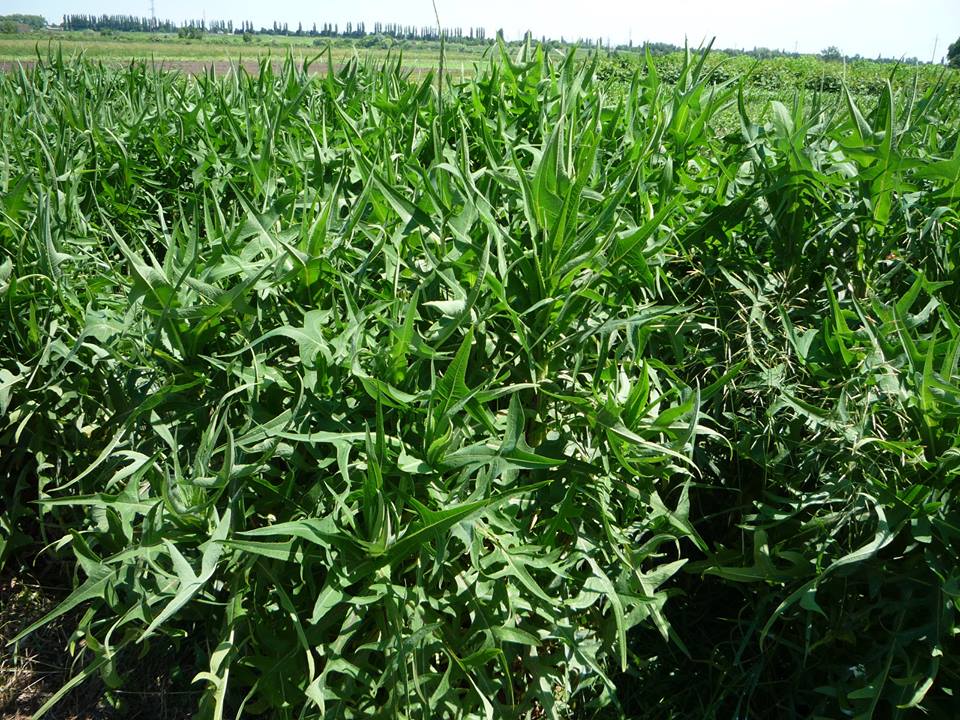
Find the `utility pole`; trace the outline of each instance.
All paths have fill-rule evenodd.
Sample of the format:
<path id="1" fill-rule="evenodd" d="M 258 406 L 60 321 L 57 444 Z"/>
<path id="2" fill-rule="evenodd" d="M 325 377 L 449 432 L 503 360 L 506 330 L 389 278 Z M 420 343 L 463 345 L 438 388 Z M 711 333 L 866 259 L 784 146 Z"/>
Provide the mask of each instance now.
<path id="1" fill-rule="evenodd" d="M 156 0 L 150 0 L 150 7 L 151 19 L 153 26 L 156 26 L 155 2 Z"/>

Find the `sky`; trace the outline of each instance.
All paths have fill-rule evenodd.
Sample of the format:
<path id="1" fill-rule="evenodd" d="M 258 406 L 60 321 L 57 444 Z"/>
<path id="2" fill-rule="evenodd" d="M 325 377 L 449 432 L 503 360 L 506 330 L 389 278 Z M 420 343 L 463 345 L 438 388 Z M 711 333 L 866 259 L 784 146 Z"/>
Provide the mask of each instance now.
<path id="1" fill-rule="evenodd" d="M 751 48 L 756 46 L 815 53 L 834 45 L 849 55 L 907 57 L 940 61 L 950 43 L 960 37 L 960 0 L 436 0 L 441 22 L 446 27 L 486 26 L 489 36 L 501 27 L 509 40 L 520 37 L 529 28 L 537 37 L 598 38 L 617 44 L 647 40 L 682 45 L 686 37 L 694 47 L 716 35 L 716 48 Z M 288 23 L 292 29 L 301 21 L 307 29 L 315 22 L 366 22 L 368 27 L 375 21 L 420 25 L 435 24 L 432 0 L 273 0 L 269 2 L 246 0 L 154 0 L 158 18 L 175 20 L 195 19 L 250 20 L 257 27 L 271 27 L 274 20 Z M 64 13 L 150 15 L 150 0 L 2 0 L 0 13 L 42 13 L 49 22 L 58 22 Z"/>

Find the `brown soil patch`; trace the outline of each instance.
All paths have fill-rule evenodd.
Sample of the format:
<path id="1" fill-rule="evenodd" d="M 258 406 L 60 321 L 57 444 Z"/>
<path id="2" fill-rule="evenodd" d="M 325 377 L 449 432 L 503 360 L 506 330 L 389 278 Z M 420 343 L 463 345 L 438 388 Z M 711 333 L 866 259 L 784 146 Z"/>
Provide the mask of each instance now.
<path id="1" fill-rule="evenodd" d="M 59 618 L 24 639 L 16 646 L 7 646 L 7 642 L 21 630 L 47 613 L 69 592 L 69 580 L 48 577 L 40 578 L 22 575 L 0 577 L 0 720 L 27 720 L 89 661 L 89 656 L 72 657 L 68 650 L 70 633 L 82 613 L 82 609 Z M 176 658 L 169 656 L 161 660 L 140 660 L 131 653 L 126 663 L 125 690 L 114 691 L 112 703 L 104 698 L 105 687 L 98 676 L 93 676 L 68 693 L 43 717 L 47 720 L 188 720 L 196 710 L 200 684 L 190 686 L 188 681 L 174 682 L 170 676 L 171 668 L 176 668 Z"/>

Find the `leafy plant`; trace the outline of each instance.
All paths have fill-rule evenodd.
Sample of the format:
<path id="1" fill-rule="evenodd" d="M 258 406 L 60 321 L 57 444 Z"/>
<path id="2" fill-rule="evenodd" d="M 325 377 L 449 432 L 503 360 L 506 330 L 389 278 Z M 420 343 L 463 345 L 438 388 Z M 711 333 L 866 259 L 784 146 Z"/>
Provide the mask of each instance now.
<path id="1" fill-rule="evenodd" d="M 314 75 L 309 63 L 186 77 L 138 63 L 117 70 L 55 55 L 0 77 L 3 137 L 0 362 L 0 563 L 15 573 L 35 540 L 75 566 L 74 591 L 19 635 L 75 611 L 77 674 L 42 710 L 92 675 L 119 689 L 138 655 L 173 651 L 198 669 L 199 717 L 552 717 L 606 715 L 746 716 L 878 715 L 948 707 L 956 674 L 957 522 L 951 487 L 958 471 L 956 97 L 944 83 L 902 93 L 890 85 L 868 110 L 851 94 L 783 97 L 758 109 L 745 100 L 747 82 L 710 64 L 708 52 L 686 53 L 667 83 L 651 56 L 629 78 L 605 76 L 599 58 L 551 53 L 527 43 L 513 56 L 502 43 L 471 80 L 414 79 L 394 57 L 379 68 L 358 59 Z M 740 130 L 717 132 L 731 112 Z"/>

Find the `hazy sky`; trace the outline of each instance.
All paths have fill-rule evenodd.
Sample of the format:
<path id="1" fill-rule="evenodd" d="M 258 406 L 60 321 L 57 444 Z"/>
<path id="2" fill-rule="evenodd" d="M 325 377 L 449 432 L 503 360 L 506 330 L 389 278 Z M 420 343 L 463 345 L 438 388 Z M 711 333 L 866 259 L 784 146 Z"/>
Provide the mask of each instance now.
<path id="1" fill-rule="evenodd" d="M 609 38 L 613 43 L 650 40 L 682 44 L 685 35 L 693 46 L 715 34 L 718 47 L 769 47 L 815 53 L 832 44 L 849 54 L 917 57 L 927 61 L 933 57 L 935 41 L 937 60 L 943 56 L 948 45 L 960 36 L 960 0 L 489 0 L 436 0 L 444 26 L 485 26 L 490 33 L 501 27 L 508 38 L 518 37 L 529 28 L 536 36 Z M 293 28 L 299 20 L 307 28 L 314 22 L 367 21 L 399 22 L 418 25 L 434 23 L 431 0 L 273 0 L 269 2 L 246 0 L 155 0 L 157 17 L 178 21 L 191 18 L 250 20 L 258 27 L 286 21 Z M 64 13 L 117 13 L 149 16 L 149 0 L 2 0 L 0 12 L 42 13 L 49 21 L 58 21 Z"/>

